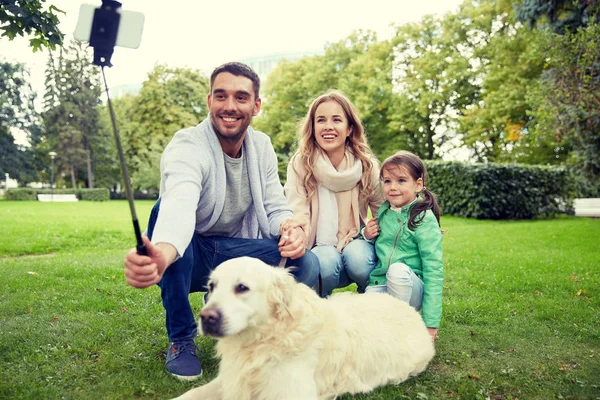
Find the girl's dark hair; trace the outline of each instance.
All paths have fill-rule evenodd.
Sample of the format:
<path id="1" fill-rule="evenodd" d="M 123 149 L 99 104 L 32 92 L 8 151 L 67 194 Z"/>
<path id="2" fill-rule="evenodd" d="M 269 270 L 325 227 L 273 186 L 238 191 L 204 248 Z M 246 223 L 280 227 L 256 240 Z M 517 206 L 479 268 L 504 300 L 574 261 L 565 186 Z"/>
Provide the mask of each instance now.
<path id="1" fill-rule="evenodd" d="M 425 187 L 428 182 L 428 176 L 425 166 L 420 158 L 416 155 L 407 151 L 399 151 L 388 158 L 382 163 L 380 173 L 381 179 L 384 170 L 401 167 L 405 168 L 410 175 L 416 182 L 420 177 L 423 181 L 423 189 L 421 193 L 422 200 L 417 202 L 411 210 L 408 223 L 409 230 L 414 230 L 422 221 L 425 215 L 426 209 L 431 209 L 440 225 L 440 209 L 435 194 L 430 191 Z"/>

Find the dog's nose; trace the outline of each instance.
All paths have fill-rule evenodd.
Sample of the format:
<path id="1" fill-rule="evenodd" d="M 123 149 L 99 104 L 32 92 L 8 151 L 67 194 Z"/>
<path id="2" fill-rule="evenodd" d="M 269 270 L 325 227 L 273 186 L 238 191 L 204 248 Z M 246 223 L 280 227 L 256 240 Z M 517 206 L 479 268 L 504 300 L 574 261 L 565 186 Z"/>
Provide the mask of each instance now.
<path id="1" fill-rule="evenodd" d="M 200 317 L 202 326 L 202 330 L 205 335 L 217 336 L 221 336 L 221 330 L 222 318 L 221 314 L 219 310 L 214 308 L 204 308 L 201 312 Z"/>
<path id="2" fill-rule="evenodd" d="M 203 323 L 212 324 L 218 323 L 220 321 L 221 317 L 220 313 L 217 309 L 211 308 L 205 308 L 201 311 L 200 315 Z"/>

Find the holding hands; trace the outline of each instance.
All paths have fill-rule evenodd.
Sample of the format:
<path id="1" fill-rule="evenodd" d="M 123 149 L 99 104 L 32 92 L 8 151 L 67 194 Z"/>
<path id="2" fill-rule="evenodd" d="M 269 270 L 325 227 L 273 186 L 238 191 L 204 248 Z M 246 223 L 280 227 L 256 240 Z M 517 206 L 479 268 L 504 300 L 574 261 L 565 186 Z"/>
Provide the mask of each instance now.
<path id="1" fill-rule="evenodd" d="M 306 251 L 306 242 L 307 238 L 301 223 L 296 219 L 292 218 L 283 222 L 280 227 L 280 240 L 278 244 L 281 257 L 286 257 L 292 259 L 296 259 L 302 257 Z"/>
<path id="2" fill-rule="evenodd" d="M 368 240 L 372 240 L 378 236 L 380 230 L 378 226 L 376 217 L 372 217 L 367 223 L 364 229 L 363 233 L 364 237 Z"/>

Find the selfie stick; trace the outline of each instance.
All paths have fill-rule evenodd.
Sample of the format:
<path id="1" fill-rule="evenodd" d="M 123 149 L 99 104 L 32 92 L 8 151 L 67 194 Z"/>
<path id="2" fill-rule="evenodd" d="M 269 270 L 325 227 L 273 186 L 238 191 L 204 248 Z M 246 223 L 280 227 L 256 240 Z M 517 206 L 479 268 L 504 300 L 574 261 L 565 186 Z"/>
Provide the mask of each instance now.
<path id="1" fill-rule="evenodd" d="M 110 99 L 108 87 L 104 70 L 105 66 L 112 67 L 110 61 L 116 41 L 120 19 L 120 15 L 117 10 L 121 7 L 121 3 L 111 0 L 103 0 L 101 7 L 95 10 L 89 45 L 94 48 L 94 58 L 93 63 L 101 68 L 112 124 L 116 144 L 127 197 L 129 203 L 136 239 L 136 250 L 139 255 L 147 255 L 147 250 L 145 245 L 142 240 L 140 228 L 135 209 L 134 202 L 133 193 L 123 150 L 119 134 L 117 129 L 116 118 L 112 104 Z"/>

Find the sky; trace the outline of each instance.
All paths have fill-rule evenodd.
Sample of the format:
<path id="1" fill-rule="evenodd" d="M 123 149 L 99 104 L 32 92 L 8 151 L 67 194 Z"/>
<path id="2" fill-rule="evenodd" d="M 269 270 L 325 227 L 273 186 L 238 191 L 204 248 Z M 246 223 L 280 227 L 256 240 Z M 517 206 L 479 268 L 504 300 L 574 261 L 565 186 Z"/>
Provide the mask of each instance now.
<path id="1" fill-rule="evenodd" d="M 321 51 L 327 43 L 333 43 L 345 38 L 355 29 L 368 29 L 377 32 L 379 40 L 391 36 L 391 23 L 399 25 L 418 20 L 426 14 L 443 14 L 455 10 L 463 0 L 379 0 L 359 1 L 337 0 L 306 0 L 291 2 L 268 0 L 243 1 L 239 0 L 209 1 L 170 0 L 165 2 L 154 0 L 121 0 L 123 10 L 142 12 L 145 18 L 141 43 L 139 49 L 116 48 L 112 58 L 113 67 L 106 71 L 109 87 L 142 82 L 157 63 L 166 64 L 172 67 L 186 67 L 198 69 L 208 74 L 221 63 L 247 58 L 280 53 Z M 33 88 L 42 96 L 47 51 L 33 53 L 26 38 L 19 38 L 11 41 L 3 37 L 0 41 L 0 55 L 11 61 L 25 62 L 30 72 Z M 67 13 L 59 16 L 61 29 L 67 36 L 67 41 L 73 36 L 81 4 L 101 5 L 101 0 L 95 0 L 83 2 L 74 0 L 46 0 L 46 7 L 52 4 Z"/>

